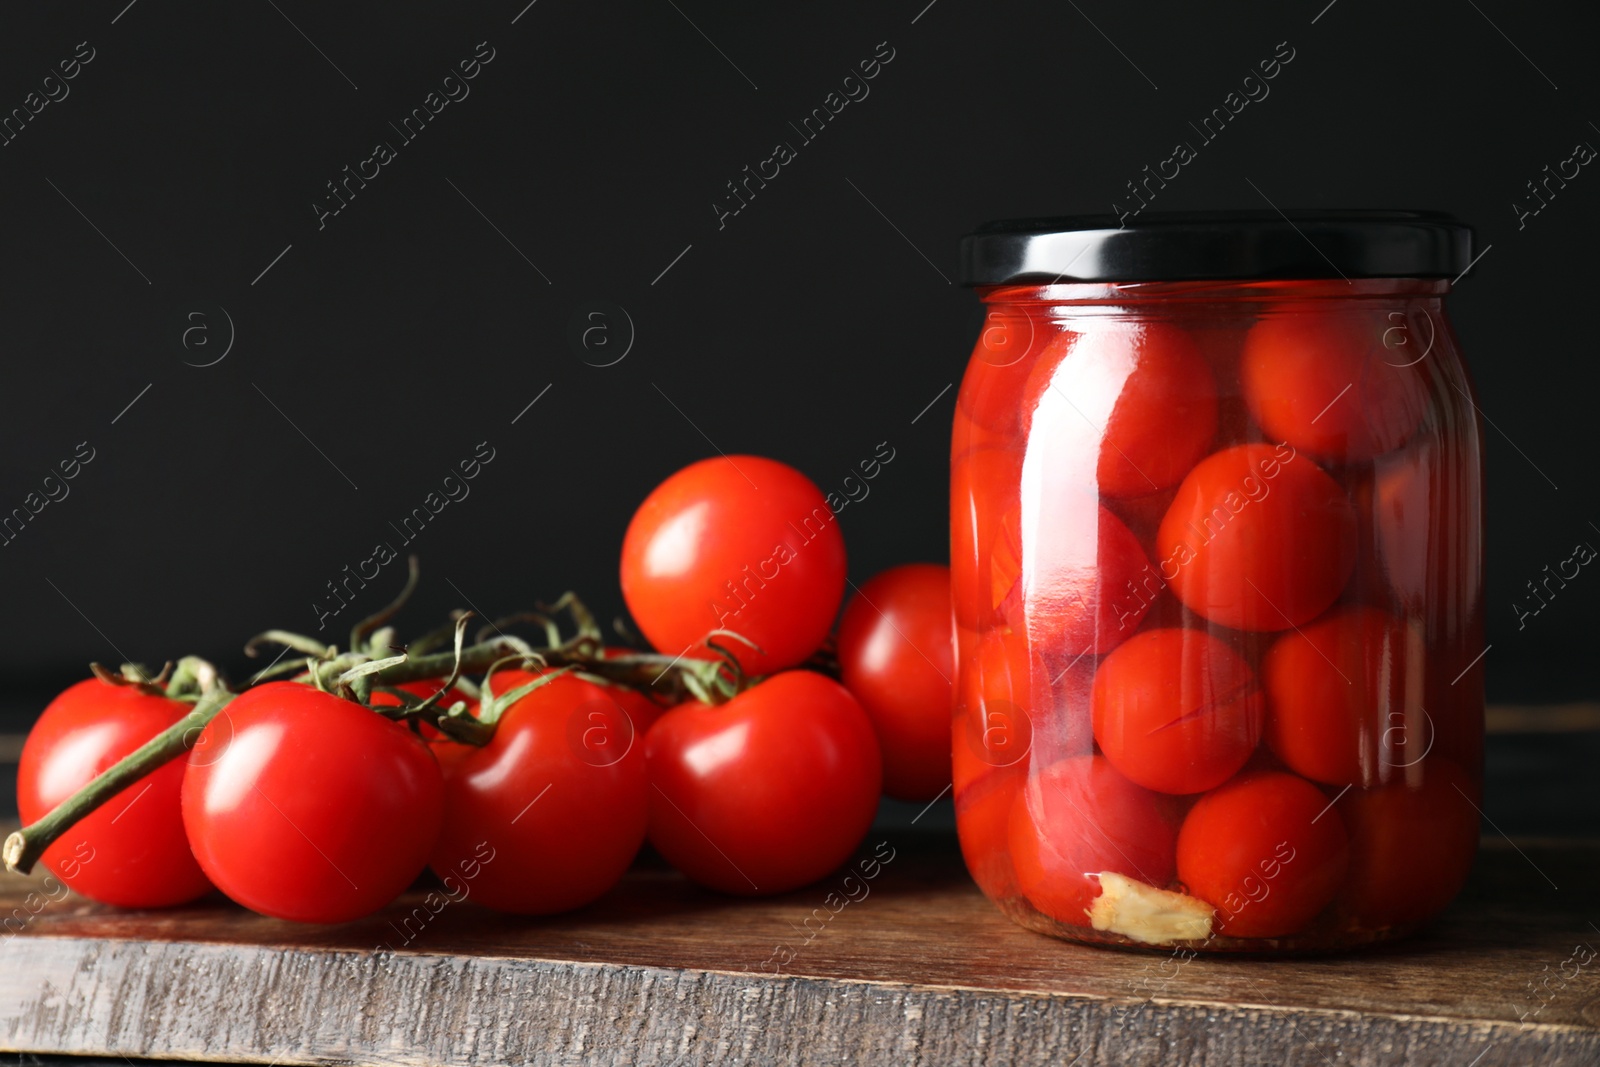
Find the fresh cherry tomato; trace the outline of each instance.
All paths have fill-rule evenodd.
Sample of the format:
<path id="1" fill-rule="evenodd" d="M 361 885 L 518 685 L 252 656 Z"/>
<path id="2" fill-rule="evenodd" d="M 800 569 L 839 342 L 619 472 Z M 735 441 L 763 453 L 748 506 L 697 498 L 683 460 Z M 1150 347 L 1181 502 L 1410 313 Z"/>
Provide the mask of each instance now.
<path id="1" fill-rule="evenodd" d="M 1429 755 L 1406 780 L 1370 789 L 1351 790 L 1337 804 L 1350 836 L 1351 857 L 1349 874 L 1339 900 L 1340 908 L 1369 928 L 1404 925 L 1423 921 L 1441 912 L 1460 890 L 1468 875 L 1479 843 L 1480 819 L 1474 800 L 1477 790 L 1462 770 L 1449 761 Z"/>
<path id="2" fill-rule="evenodd" d="M 540 915 L 575 909 L 597 898 L 620 880 L 644 841 L 651 799 L 642 740 L 620 689 L 562 673 L 516 701 L 501 716 L 491 742 L 455 762 L 447 772 L 444 789 L 444 824 L 429 864 L 449 888 L 454 878 L 473 899 L 503 912 Z M 538 674 L 507 669 L 491 675 L 492 692 L 503 694 L 539 678 Z"/>
<path id="3" fill-rule="evenodd" d="M 1115 514 L 1089 497 L 1075 492 L 1029 496 L 1029 477 L 1024 469 L 1024 497 L 1019 510 L 1005 520 L 1007 528 L 1014 521 L 1021 545 L 1016 558 L 1029 560 L 1026 566 L 1017 565 L 1021 573 L 1021 596 L 1001 606 L 1014 629 L 1026 632 L 1042 653 L 1069 661 L 1085 653 L 1104 654 L 1133 634 L 1151 602 L 1126 596 L 1125 590 L 1151 564 L 1137 538 Z M 997 563 L 1002 557 L 998 545 L 994 553 Z"/>
<path id="4" fill-rule="evenodd" d="M 880 797 L 882 764 L 878 743 L 867 715 L 845 687 L 811 671 L 777 673 L 718 707 L 690 701 L 662 715 L 645 740 L 652 787 L 649 840 L 670 863 L 700 885 L 738 895 L 770 895 L 803 886 L 836 869 L 851 855 L 871 825 Z"/>
<path id="5" fill-rule="evenodd" d="M 1394 327 L 1388 316 L 1375 311 L 1282 311 L 1266 313 L 1246 335 L 1240 370 L 1243 391 L 1253 417 L 1267 436 L 1337 464 L 1366 460 L 1400 446 L 1415 432 L 1428 406 L 1427 382 L 1416 360 L 1385 345 L 1384 339 Z"/>
<path id="6" fill-rule="evenodd" d="M 390 903 L 420 875 L 439 834 L 443 793 L 440 768 L 424 742 L 405 727 L 351 701 L 293 682 L 270 682 L 235 697 L 203 730 L 188 760 L 182 787 L 183 822 L 197 861 L 215 885 L 236 902 L 265 915 L 302 922 L 337 923 L 366 916 Z"/>
<path id="7" fill-rule="evenodd" d="M 1002 539 L 1000 517 L 1015 514 L 1021 466 L 1021 456 L 1012 450 L 982 449 L 953 460 L 951 488 L 952 507 L 951 546 L 953 607 L 958 624 L 973 630 L 999 621 L 1003 602 L 1013 596 L 1020 580 L 1019 542 L 1014 527 Z M 1002 553 L 999 561 L 994 557 L 997 542 Z"/>
<path id="8" fill-rule="evenodd" d="M 1216 383 L 1204 356 L 1186 330 L 1160 321 L 1085 324 L 1084 332 L 1064 334 L 1049 343 L 1036 365 L 1024 390 L 1023 409 L 1029 418 L 1029 452 L 1042 454 L 1053 478 L 1064 488 L 1077 488 L 1116 498 L 1143 496 L 1174 486 L 1206 453 L 1215 436 L 1219 417 Z"/>
<path id="9" fill-rule="evenodd" d="M 723 639 L 748 674 L 763 674 L 798 665 L 815 652 L 828 635 L 843 596 L 846 570 L 844 542 L 835 517 L 821 491 L 800 472 L 775 460 L 742 455 L 701 460 L 672 475 L 649 495 L 632 518 L 624 539 L 620 570 L 622 590 L 629 609 L 646 638 L 659 650 L 674 656 L 699 643 L 712 630 L 735 631 L 761 650 Z"/>
<path id="10" fill-rule="evenodd" d="M 845 608 L 838 633 L 837 650 L 844 683 L 873 721 L 882 750 L 884 791 L 889 796 L 908 801 L 929 801 L 951 786 L 951 728 L 955 666 L 949 567 L 932 564 L 907 564 L 881 573 L 864 584 Z"/>
<path id="11" fill-rule="evenodd" d="M 1308 781 L 1289 774 L 1267 771 L 1242 774 L 1200 798 L 1185 818 L 1177 840 L 1177 875 L 1191 894 L 1217 907 L 1216 932 L 1235 937 L 1275 938 L 1299 932 L 1335 898 L 1348 865 L 1349 846 L 1342 820 L 1330 800 Z"/>
<path id="12" fill-rule="evenodd" d="M 1129 779 L 1148 788 L 1171 794 L 1195 794 L 1222 784 L 1245 764 L 1260 739 L 1264 701 L 1252 667 L 1226 644 L 1202 630 L 1172 627 L 1144 631 L 1118 647 L 1101 663 L 1094 680 L 1093 703 L 1094 735 L 1107 759 Z"/>
<path id="13" fill-rule="evenodd" d="M 1421 705 L 1426 669 L 1422 630 L 1375 608 L 1355 606 L 1342 608 L 1279 638 L 1262 660 L 1262 677 L 1269 703 L 1267 742 L 1283 763 L 1300 775 L 1331 785 L 1372 785 L 1401 776 L 1405 767 L 1420 760 L 1431 746 L 1434 731 L 1429 714 Z"/>
<path id="14" fill-rule="evenodd" d="M 1098 874 L 1110 871 L 1159 887 L 1172 880 L 1177 822 L 1172 802 L 1127 780 L 1102 756 L 1080 756 L 1061 761 L 1032 777 L 1018 794 L 1011 813 L 1009 831 L 1011 854 L 1019 888 L 1037 910 L 1065 924 L 1089 926 L 1088 911 L 1100 891 Z"/>
<path id="15" fill-rule="evenodd" d="M 212 889 L 191 853 L 181 817 L 180 792 L 184 773 L 182 761 L 173 761 L 132 784 L 83 819 L 43 853 L 42 863 L 75 892 L 100 902 L 130 908 L 162 907 L 188 902 Z M 37 821 L 101 773 L 185 716 L 190 706 L 128 685 L 117 685 L 92 678 L 74 684 L 51 701 L 29 733 L 18 765 L 17 804 L 24 825 Z"/>
<path id="16" fill-rule="evenodd" d="M 1159 529 L 1156 568 L 1190 610 L 1229 628 L 1257 631 L 1283 630 L 1312 620 L 1336 600 L 1348 582 L 1356 560 L 1356 511 L 1346 492 L 1314 462 L 1285 445 L 1247 444 L 1231 447 L 1207 457 L 1185 477 Z"/>

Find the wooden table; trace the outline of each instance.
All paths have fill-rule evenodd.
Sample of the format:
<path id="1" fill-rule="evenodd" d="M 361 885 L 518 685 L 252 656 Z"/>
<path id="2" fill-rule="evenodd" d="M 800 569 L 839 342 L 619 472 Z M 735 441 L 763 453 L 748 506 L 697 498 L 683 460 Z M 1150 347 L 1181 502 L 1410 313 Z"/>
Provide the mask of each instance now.
<path id="1" fill-rule="evenodd" d="M 612 895 L 578 914 L 547 920 L 506 919 L 466 901 L 448 904 L 404 935 L 402 919 L 424 900 L 419 890 L 380 917 L 335 928 L 300 927 L 255 916 L 219 900 L 171 912 L 122 913 L 71 897 L 47 904 L 0 942 L 0 1050 L 271 1063 L 500 1064 L 971 1063 L 1109 1065 L 1323 1064 L 1590 1065 L 1600 1057 L 1600 844 L 1487 841 L 1468 891 L 1431 932 L 1398 946 L 1342 957 L 1293 960 L 1194 959 L 1083 948 L 1027 933 L 1001 917 L 971 884 L 947 835 L 890 834 L 893 856 L 860 898 L 834 913 L 824 902 L 843 874 L 786 897 L 737 901 L 697 890 L 669 871 L 643 863 Z M 22 907 L 38 881 L 0 876 L 0 919 Z M 793 959 L 775 973 L 780 944 Z"/>

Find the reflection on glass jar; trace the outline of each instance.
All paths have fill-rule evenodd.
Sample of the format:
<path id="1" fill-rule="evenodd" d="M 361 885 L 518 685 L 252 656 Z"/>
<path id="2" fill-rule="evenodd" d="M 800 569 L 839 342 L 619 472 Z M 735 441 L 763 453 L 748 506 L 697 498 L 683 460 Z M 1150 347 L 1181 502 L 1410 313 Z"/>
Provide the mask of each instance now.
<path id="1" fill-rule="evenodd" d="M 975 880 L 1009 917 L 1034 930 L 1088 942 L 1250 952 L 1326 950 L 1400 937 L 1443 910 L 1463 884 L 1477 847 L 1483 737 L 1481 444 L 1468 381 L 1442 301 L 1470 257 L 1470 231 L 1442 215 L 1394 214 L 1147 216 L 1120 230 L 1102 219 L 1035 220 L 985 227 L 964 244 L 966 281 L 979 288 L 988 312 L 958 398 L 952 450 L 952 587 L 959 656 L 953 782 L 962 849 Z"/>

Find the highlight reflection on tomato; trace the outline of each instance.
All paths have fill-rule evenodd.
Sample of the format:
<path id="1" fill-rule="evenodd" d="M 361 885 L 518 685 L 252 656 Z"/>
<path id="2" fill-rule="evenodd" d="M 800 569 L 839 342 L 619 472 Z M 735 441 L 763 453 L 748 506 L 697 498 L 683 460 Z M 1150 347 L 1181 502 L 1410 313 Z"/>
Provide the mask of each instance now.
<path id="1" fill-rule="evenodd" d="M 838 523 L 821 491 L 805 475 L 783 463 L 757 456 L 737 455 L 704 459 L 673 474 L 652 491 L 634 514 L 624 538 L 620 571 L 621 587 L 630 612 L 653 647 L 676 656 L 718 629 L 735 631 L 757 648 L 725 639 L 746 672 L 760 675 L 800 664 L 823 644 L 838 610 L 845 587 L 845 547 Z"/>
<path id="2" fill-rule="evenodd" d="M 77 893 L 100 902 L 131 908 L 163 907 L 188 902 L 212 889 L 191 852 L 179 810 L 184 763 L 176 760 L 127 787 L 81 821 L 42 855 L 44 865 Z M 24 825 L 37 821 L 101 773 L 188 714 L 189 705 L 127 685 L 117 685 L 93 678 L 78 682 L 57 696 L 40 716 L 27 737 L 18 764 L 17 804 Z"/>
<path id="3" fill-rule="evenodd" d="M 335 923 L 362 917 L 390 903 L 420 874 L 440 832 L 443 791 L 440 770 L 426 743 L 404 727 L 359 705 L 299 683 L 275 682 L 257 686 L 233 699 L 203 730 L 187 763 L 182 788 L 183 821 L 196 859 L 214 884 L 236 902 L 268 916 L 304 922 Z"/>
<path id="4" fill-rule="evenodd" d="M 838 868 L 861 842 L 877 810 L 883 768 L 878 742 L 866 713 L 843 686 L 813 671 L 780 672 L 717 707 L 690 701 L 662 715 L 645 740 L 652 791 L 648 839 L 671 864 L 698 884 L 736 895 L 770 895 L 803 886 Z"/>
<path id="5" fill-rule="evenodd" d="M 482 862 L 468 889 L 475 900 L 506 913 L 542 915 L 563 912 L 589 903 L 619 882 L 645 839 L 650 799 L 643 740 L 617 689 L 567 674 L 557 676 L 512 704 L 501 717 L 491 742 L 456 761 L 448 770 L 444 787 L 444 826 L 430 855 L 430 866 L 440 878 L 459 877 L 464 865 Z M 538 674 L 506 669 L 492 675 L 493 692 L 507 693 L 537 678 Z M 484 862 L 484 848 L 493 856 Z"/>

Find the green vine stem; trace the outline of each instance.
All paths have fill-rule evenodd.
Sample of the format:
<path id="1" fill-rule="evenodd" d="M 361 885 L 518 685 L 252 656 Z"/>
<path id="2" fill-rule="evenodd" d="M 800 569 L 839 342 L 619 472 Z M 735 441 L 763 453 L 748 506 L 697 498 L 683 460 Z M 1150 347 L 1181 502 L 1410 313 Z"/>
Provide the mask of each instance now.
<path id="1" fill-rule="evenodd" d="M 492 738 L 498 713 L 539 686 L 569 670 L 593 680 L 633 688 L 664 704 L 690 697 L 713 704 L 729 700 L 749 684 L 731 651 L 710 638 L 728 637 L 754 648 L 749 641 L 730 631 L 714 631 L 705 643 L 719 658 L 706 659 L 641 652 L 608 657 L 601 629 L 581 601 L 570 592 L 543 611 L 568 612 L 578 632 L 564 643 L 547 614 L 522 617 L 545 624 L 549 647 L 537 648 L 508 633 L 463 646 L 469 612 L 455 613 L 451 626 L 429 634 L 390 657 L 393 631 L 385 625 L 402 607 L 417 583 L 418 567 L 413 556 L 406 587 L 393 603 L 355 625 L 348 653 L 292 632 L 271 629 L 251 640 L 245 650 L 254 657 L 260 644 L 276 644 L 305 655 L 260 671 L 254 678 L 303 671 L 300 680 L 322 690 L 366 703 L 376 688 L 400 695 L 399 685 L 445 678 L 437 693 L 423 700 L 372 709 L 395 721 L 431 724 L 453 740 L 482 746 Z M 130 684 L 195 704 L 188 714 L 101 774 L 38 821 L 9 836 L 0 850 L 0 859 L 12 872 L 28 874 L 45 850 L 75 824 L 124 789 L 169 762 L 187 754 L 209 722 L 236 696 L 219 680 L 215 667 L 198 657 L 186 657 L 152 678 L 144 668 L 129 664 L 117 675 L 95 664 L 96 675 L 113 684 Z M 486 680 L 483 693 L 487 713 L 481 721 L 469 714 L 464 701 L 443 707 L 444 694 L 466 675 L 487 675 L 510 663 L 540 670 L 541 677 L 496 697 Z M 451 640 L 449 651 L 432 651 Z"/>
<path id="2" fill-rule="evenodd" d="M 158 767 L 188 752 L 198 738 L 201 731 L 235 695 L 218 685 L 199 700 L 187 715 L 118 762 L 36 822 L 10 835 L 0 849 L 0 856 L 9 872 L 28 874 L 47 848 L 84 817 Z"/>

